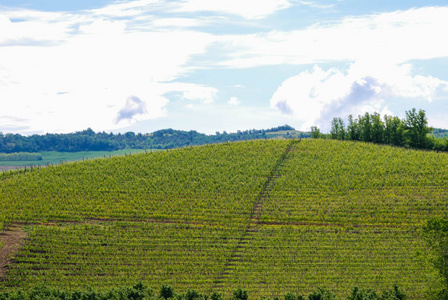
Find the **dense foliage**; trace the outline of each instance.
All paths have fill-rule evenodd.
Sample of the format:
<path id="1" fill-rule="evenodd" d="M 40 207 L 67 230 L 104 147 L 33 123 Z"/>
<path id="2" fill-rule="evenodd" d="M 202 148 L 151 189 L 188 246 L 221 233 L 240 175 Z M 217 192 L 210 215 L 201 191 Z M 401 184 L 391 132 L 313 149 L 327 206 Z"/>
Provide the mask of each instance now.
<path id="1" fill-rule="evenodd" d="M 165 283 L 179 290 L 197 289 L 204 295 L 214 290 L 229 298 L 239 286 L 245 287 L 250 297 L 278 297 L 292 291 L 287 300 L 306 294 L 311 296 L 319 286 L 326 286 L 336 298 L 344 297 L 353 286 L 360 287 L 351 299 L 359 299 L 358 294 L 376 298 L 367 288 L 386 290 L 396 283 L 405 290 L 410 299 L 423 299 L 431 282 L 440 275 L 427 261 L 416 259 L 416 252 L 424 253 L 427 248 L 417 229 L 430 217 L 444 217 L 447 211 L 446 190 L 448 183 L 448 157 L 446 153 L 426 152 L 359 142 L 318 139 L 303 139 L 299 141 L 279 140 L 228 143 L 65 164 L 21 173 L 0 173 L 0 222 L 21 226 L 28 234 L 25 244 L 8 269 L 8 274 L 0 284 L 0 289 L 13 290 L 18 288 L 29 291 L 44 280 L 49 287 L 77 289 L 90 285 L 97 290 L 130 285 L 141 280 L 154 289 Z"/>
<path id="2" fill-rule="evenodd" d="M 402 120 L 395 116 L 384 115 L 383 119 L 379 113 L 368 114 L 368 112 L 355 118 L 351 115 L 348 116 L 346 127 L 343 119 L 339 117 L 333 118 L 331 125 L 331 132 L 327 135 L 321 133 L 317 127 L 313 127 L 311 131 L 311 136 L 316 138 L 319 137 L 328 137 L 332 139 L 360 141 L 404 147 L 442 151 L 448 151 L 448 139 L 445 135 L 446 131 L 439 129 L 435 130 L 428 126 L 428 121 L 424 111 L 413 109 L 406 112 L 406 118 Z"/>
<path id="3" fill-rule="evenodd" d="M 34 300 L 38 299 L 57 300 L 124 300 L 164 300 L 168 299 L 177 300 L 225 300 L 224 296 L 216 291 L 209 294 L 202 294 L 193 289 L 188 290 L 184 293 L 176 293 L 171 286 L 163 284 L 158 294 L 153 290 L 140 282 L 132 287 L 123 286 L 104 291 L 96 291 L 90 287 L 85 290 L 67 290 L 55 289 L 44 285 L 40 285 L 28 292 L 24 291 L 16 292 L 0 292 L 0 300 Z M 392 289 L 383 291 L 381 295 L 377 294 L 373 289 L 359 289 L 355 287 L 347 299 L 350 300 L 402 300 L 406 299 L 406 294 L 395 285 Z M 336 299 L 333 293 L 327 289 L 323 288 L 318 288 L 310 294 L 306 298 L 302 295 L 290 292 L 284 295 L 284 300 L 331 300 Z M 248 300 L 249 296 L 246 290 L 238 288 L 229 299 L 232 300 Z M 262 298 L 265 300 L 279 300 L 279 298 L 272 299 L 268 298 Z"/>
<path id="4" fill-rule="evenodd" d="M 17 134 L 4 134 L 0 133 L 0 153 L 24 152 L 60 151 L 65 152 L 88 151 L 108 151 L 124 149 L 169 149 L 187 146 L 200 145 L 215 143 L 259 139 L 265 139 L 280 136 L 288 137 L 290 131 L 295 131 L 291 126 L 286 125 L 266 130 L 254 130 L 239 131 L 235 133 L 218 132 L 214 135 L 208 135 L 192 131 L 184 131 L 169 129 L 160 130 L 150 134 L 145 134 L 130 132 L 123 134 L 103 133 L 96 133 L 91 129 L 69 134 L 52 134 L 25 136 Z M 303 137 L 310 137 L 308 133 L 297 133 Z"/>

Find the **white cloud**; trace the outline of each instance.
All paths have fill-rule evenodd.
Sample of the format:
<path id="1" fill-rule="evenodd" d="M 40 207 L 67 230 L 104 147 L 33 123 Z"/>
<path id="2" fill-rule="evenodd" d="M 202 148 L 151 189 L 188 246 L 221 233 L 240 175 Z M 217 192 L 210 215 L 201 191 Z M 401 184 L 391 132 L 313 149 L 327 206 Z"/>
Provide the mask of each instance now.
<path id="1" fill-rule="evenodd" d="M 101 8 L 97 9 L 90 10 L 90 12 L 96 16 L 115 17 L 128 17 L 137 16 L 147 11 L 151 11 L 158 8 L 165 1 L 157 0 L 136 0 L 132 1 L 117 1 L 111 4 Z"/>
<path id="2" fill-rule="evenodd" d="M 164 28 L 169 27 L 175 27 L 182 28 L 195 27 L 202 26 L 207 23 L 204 22 L 206 21 L 202 21 L 198 19 L 188 18 L 166 18 L 162 19 L 155 19 L 152 24 L 156 27 L 160 27 Z"/>
<path id="3" fill-rule="evenodd" d="M 127 98 L 125 106 L 118 112 L 118 114 L 117 118 L 115 122 L 118 123 L 124 120 L 133 120 L 139 116 L 144 114 L 147 112 L 145 103 L 139 98 L 135 96 L 132 96 Z"/>
<path id="4" fill-rule="evenodd" d="M 182 99 L 192 101 L 199 101 L 205 103 L 212 103 L 216 98 L 219 91 L 215 88 L 197 84 L 185 83 L 181 83 L 175 82 L 177 83 L 170 83 L 164 84 L 165 88 L 169 91 L 174 92 L 180 92 L 182 95 Z"/>
<path id="5" fill-rule="evenodd" d="M 228 102 L 229 105 L 234 106 L 238 106 L 241 102 L 239 101 L 237 97 L 231 97 L 229 101 Z"/>
<path id="6" fill-rule="evenodd" d="M 317 2 L 278 0 L 185 0 L 179 1 L 137 0 L 133 1 L 118 1 L 99 9 L 74 12 L 44 12 L 32 10 L 12 9 L 0 11 L 0 58 L 0 82 L 0 97 L 2 104 L 0 128 L 25 128 L 29 131 L 68 132 L 91 127 L 95 130 L 108 130 L 120 128 L 136 121 L 160 118 L 167 116 L 167 92 L 178 92 L 183 100 L 190 101 L 187 105 L 200 109 L 211 106 L 202 104 L 215 102 L 219 95 L 218 89 L 207 85 L 175 82 L 201 68 L 227 67 L 236 69 L 279 64 L 318 64 L 322 62 L 354 62 L 349 70 L 343 71 L 333 68 L 325 70 L 318 67 L 285 80 L 271 99 L 272 106 L 309 125 L 325 116 L 330 110 L 353 113 L 388 109 L 387 96 L 421 98 L 434 102 L 439 89 L 446 89 L 446 82 L 434 77 L 413 75 L 409 60 L 448 56 L 448 45 L 443 38 L 445 28 L 448 28 L 448 7 L 432 7 L 345 18 L 335 22 L 319 24 L 300 30 L 267 32 L 252 34 L 212 34 L 213 29 L 207 28 L 200 32 L 202 26 L 212 23 L 218 27 L 223 25 L 217 19 L 233 24 L 232 31 L 237 32 L 237 28 L 255 30 L 259 20 L 296 4 L 316 7 Z M 364 91 L 364 100 L 357 104 L 350 96 Z M 227 104 L 238 105 L 240 101 L 233 96 Z M 227 14 L 239 16 L 250 20 L 236 20 Z M 140 102 L 126 102 L 136 96 Z M 213 13 L 203 18 L 204 11 Z M 230 111 L 238 108 L 226 106 Z"/>
<path id="7" fill-rule="evenodd" d="M 326 9 L 331 8 L 335 6 L 334 4 L 320 4 L 313 1 L 299 1 L 299 3 L 305 6 L 308 6 L 313 8 L 322 9 Z"/>
<path id="8" fill-rule="evenodd" d="M 0 49 L 0 56 L 9 58 L 0 61 L 0 96 L 3 116 L 17 116 L 19 111 L 21 117 L 16 126 L 30 131 L 59 132 L 67 132 L 84 129 L 90 127 L 95 130 L 110 130 L 122 127 L 136 121 L 163 117 L 166 113 L 165 107 L 169 100 L 162 96 L 169 91 L 173 84 L 164 83 L 173 80 L 189 71 L 186 67 L 192 56 L 203 53 L 213 37 L 209 34 L 185 30 L 172 30 L 168 32 L 126 30 L 128 20 L 100 18 L 94 17 L 85 11 L 79 15 L 66 14 L 67 19 L 58 20 L 63 14 L 50 14 L 41 12 L 24 10 L 7 12 L 8 17 L 0 14 L 0 25 L 5 25 L 9 30 L 5 33 L 0 31 L 0 44 L 11 43 L 14 47 L 3 45 Z M 213 101 L 216 96 L 216 89 L 190 84 L 182 88 L 185 98 L 207 102 Z M 133 96 L 138 97 L 145 108 L 131 118 L 119 118 L 128 99 Z M 2 118 L 0 122 L 0 131 L 10 125 L 10 119 Z M 9 21 L 12 16 L 23 20 L 17 23 Z M 20 40 L 35 41 L 23 46 Z M 48 42 L 45 46 L 41 45 L 43 41 Z"/>
<path id="9" fill-rule="evenodd" d="M 329 121 L 334 117 L 345 117 L 350 114 L 357 115 L 366 112 L 392 113 L 388 110 L 389 99 L 400 98 L 421 98 L 431 102 L 433 96 L 441 89 L 448 91 L 448 82 L 428 76 L 413 75 L 410 65 L 399 65 L 384 63 L 379 65 L 370 63 L 358 62 L 353 64 L 345 73 L 334 67 L 326 71 L 317 66 L 310 71 L 303 72 L 284 81 L 271 98 L 271 107 L 275 108 L 304 122 L 302 129 L 307 130 L 314 125 L 329 126 Z"/>
<path id="10" fill-rule="evenodd" d="M 96 19 L 91 22 L 84 24 L 79 25 L 79 33 L 84 34 L 89 34 L 94 35 L 101 36 L 101 39 L 104 39 L 104 36 L 113 36 L 123 34 L 125 31 L 125 25 L 123 22 L 107 20 L 103 19 Z"/>
<path id="11" fill-rule="evenodd" d="M 222 43 L 233 49 L 228 59 L 219 64 L 231 68 L 246 68 L 272 64 L 305 64 L 336 61 L 379 60 L 388 60 L 389 62 L 400 63 L 415 59 L 426 59 L 438 57 L 444 57 L 448 55 L 448 43 L 443 39 L 445 28 L 448 28 L 448 7 L 427 7 L 410 10 L 368 15 L 360 17 L 349 17 L 336 22 L 319 24 L 301 30 L 285 31 L 273 31 L 248 35 L 230 35 L 223 37 Z"/>
<path id="12" fill-rule="evenodd" d="M 208 11 L 212 12 L 233 14 L 242 16 L 242 17 L 250 19 L 260 19 L 272 14 L 276 11 L 290 7 L 291 3 L 287 0 L 245 0 L 243 1 L 237 0 L 183 0 L 174 11 L 189 12 Z"/>
<path id="13" fill-rule="evenodd" d="M 23 15 L 20 15 L 16 10 L 7 14 L 0 12 L 0 46 L 31 45 L 41 45 L 56 44 L 62 42 L 66 37 L 69 31 L 70 21 L 63 20 L 63 14 L 59 13 L 43 13 L 40 20 L 38 16 L 39 14 L 35 12 L 23 11 Z M 11 22 L 11 20 L 16 18 L 26 18 L 26 21 L 15 22 Z"/>
<path id="14" fill-rule="evenodd" d="M 185 99 L 192 100 L 197 100 L 202 101 L 205 103 L 212 103 L 216 98 L 217 93 L 217 89 L 211 87 L 207 87 L 196 85 L 192 85 L 183 91 L 183 96 Z"/>

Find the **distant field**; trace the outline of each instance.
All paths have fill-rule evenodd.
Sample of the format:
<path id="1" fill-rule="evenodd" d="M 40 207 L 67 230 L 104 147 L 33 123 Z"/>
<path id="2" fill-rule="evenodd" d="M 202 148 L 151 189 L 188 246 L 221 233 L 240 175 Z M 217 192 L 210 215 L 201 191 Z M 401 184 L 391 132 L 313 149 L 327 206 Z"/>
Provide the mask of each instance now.
<path id="1" fill-rule="evenodd" d="M 267 132 L 266 135 L 268 138 L 275 137 L 280 138 L 278 139 L 285 138 L 300 138 L 302 134 L 304 135 L 307 133 L 303 133 L 295 130 L 283 130 L 285 131 Z"/>
<path id="2" fill-rule="evenodd" d="M 48 285 L 69 288 L 92 286 L 99 289 L 120 285 L 131 285 L 141 280 L 156 290 L 165 282 L 179 291 L 195 288 L 204 294 L 216 289 L 229 297 L 238 286 L 247 289 L 251 298 L 282 296 L 287 292 L 306 294 L 324 285 L 340 296 L 347 295 L 354 286 L 386 290 L 396 283 L 405 290 L 410 299 L 423 299 L 436 274 L 424 256 L 426 249 L 419 235 L 419 227 L 432 216 L 445 217 L 448 211 L 448 154 L 404 149 L 358 142 L 313 139 L 291 140 L 284 139 L 228 143 L 64 164 L 17 174 L 5 172 L 0 184 L 0 229 L 5 224 L 7 238 L 26 231 L 27 237 L 19 253 L 1 270 L 5 274 L 0 282 L 0 289 L 29 289 L 45 280 Z"/>
<path id="3" fill-rule="evenodd" d="M 56 152 L 58 151 L 41 152 L 42 160 L 24 161 L 0 161 L 0 170 L 7 170 L 11 169 L 22 168 L 26 166 L 34 166 L 39 165 L 43 166 L 49 164 L 57 164 L 65 162 L 82 160 L 89 159 L 99 158 L 104 157 L 118 156 L 127 154 L 131 154 L 140 153 L 152 150 L 132 149 L 127 150 L 107 151 L 94 151 L 72 152 Z"/>

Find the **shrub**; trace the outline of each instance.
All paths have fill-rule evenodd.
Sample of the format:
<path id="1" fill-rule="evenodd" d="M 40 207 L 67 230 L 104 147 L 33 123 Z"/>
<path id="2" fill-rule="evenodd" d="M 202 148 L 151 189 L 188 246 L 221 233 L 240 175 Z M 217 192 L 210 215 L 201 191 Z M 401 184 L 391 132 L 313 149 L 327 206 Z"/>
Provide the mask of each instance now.
<path id="1" fill-rule="evenodd" d="M 316 292 L 311 293 L 308 297 L 309 300 L 334 300 L 335 298 L 334 294 L 329 290 L 325 288 L 318 288 Z"/>
<path id="2" fill-rule="evenodd" d="M 401 290 L 399 288 L 397 285 L 394 285 L 392 289 L 387 291 L 384 291 L 382 297 L 379 299 L 384 300 L 403 300 L 407 298 L 406 294 Z"/>
<path id="3" fill-rule="evenodd" d="M 174 296 L 174 290 L 171 286 L 163 284 L 162 285 L 160 292 L 160 297 L 164 298 L 165 299 L 173 298 Z"/>
<path id="4" fill-rule="evenodd" d="M 213 300 L 224 300 L 224 296 L 222 294 L 215 291 L 210 295 L 210 299 Z"/>
<path id="5" fill-rule="evenodd" d="M 301 295 L 295 295 L 294 293 L 290 292 L 286 294 L 285 293 L 285 297 L 284 295 L 285 300 L 305 300 L 305 298 Z"/>
<path id="6" fill-rule="evenodd" d="M 196 290 L 187 290 L 186 295 L 185 293 L 185 298 L 186 300 L 190 300 L 201 299 L 202 297 L 201 293 L 200 295 Z"/>
<path id="7" fill-rule="evenodd" d="M 237 290 L 233 292 L 233 299 L 243 300 L 247 300 L 248 298 L 248 292 L 245 290 L 240 289 L 242 288 L 238 288 Z"/>
<path id="8" fill-rule="evenodd" d="M 347 299 L 350 300 L 375 300 L 379 299 L 378 294 L 377 296 L 376 292 L 371 289 L 360 289 L 356 287 L 354 287 L 351 294 Z"/>

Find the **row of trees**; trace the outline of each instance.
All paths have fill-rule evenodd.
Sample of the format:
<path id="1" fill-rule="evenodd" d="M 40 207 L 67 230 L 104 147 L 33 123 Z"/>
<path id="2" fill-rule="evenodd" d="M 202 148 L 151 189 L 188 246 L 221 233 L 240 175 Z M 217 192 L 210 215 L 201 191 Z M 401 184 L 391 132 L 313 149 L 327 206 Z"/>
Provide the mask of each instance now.
<path id="1" fill-rule="evenodd" d="M 175 293 L 171 286 L 163 284 L 159 293 L 155 293 L 152 289 L 140 282 L 132 287 L 118 287 L 107 291 L 99 292 L 91 288 L 84 291 L 79 290 L 71 291 L 57 289 L 41 285 L 28 292 L 24 291 L 12 292 L 0 292 L 0 300 L 24 300 L 45 299 L 84 300 L 88 300 L 92 299 L 103 300 L 113 299 L 152 300 L 225 300 L 223 294 L 216 292 L 206 295 L 201 294 L 195 290 L 188 290 L 184 293 Z M 403 300 L 407 298 L 405 293 L 395 286 L 392 289 L 383 291 L 382 295 L 378 295 L 373 289 L 359 289 L 355 287 L 347 299 L 350 300 Z M 335 300 L 336 298 L 332 292 L 324 288 L 317 288 L 317 290 L 311 293 L 306 297 L 292 293 L 287 293 L 284 297 L 285 300 Z M 239 288 L 232 293 L 234 294 L 229 300 L 248 300 L 248 291 Z M 281 298 L 263 298 L 266 300 L 278 300 Z"/>
<path id="2" fill-rule="evenodd" d="M 265 130 L 254 130 L 238 131 L 235 133 L 218 132 L 214 135 L 208 135 L 192 131 L 185 131 L 169 129 L 160 130 L 149 134 L 136 133 L 132 132 L 114 134 L 105 132 L 95 133 L 91 128 L 79 132 L 64 134 L 52 134 L 25 136 L 18 134 L 4 134 L 0 133 L 0 153 L 25 152 L 57 151 L 64 152 L 89 151 L 109 151 L 125 149 L 169 149 L 187 146 L 244 140 L 259 139 L 271 137 L 273 133 L 284 134 L 281 132 L 295 130 L 291 126 L 285 125 Z M 310 136 L 305 134 L 302 137 Z"/>
<path id="3" fill-rule="evenodd" d="M 380 144 L 385 144 L 422 149 L 426 149 L 442 151 L 448 151 L 448 138 L 435 138 L 432 134 L 433 128 L 429 127 L 427 118 L 424 110 L 416 110 L 414 107 L 411 111 L 406 111 L 406 117 L 403 119 L 393 116 L 386 115 L 383 117 L 378 113 L 371 114 L 367 112 L 363 115 L 359 115 L 356 119 L 352 115 L 348 115 L 346 127 L 343 119 L 339 117 L 334 118 L 331 122 L 331 129 L 329 135 L 321 134 L 319 129 L 315 126 L 311 128 L 311 136 L 315 138 L 320 137 L 343 140 L 349 140 L 369 142 Z"/>

